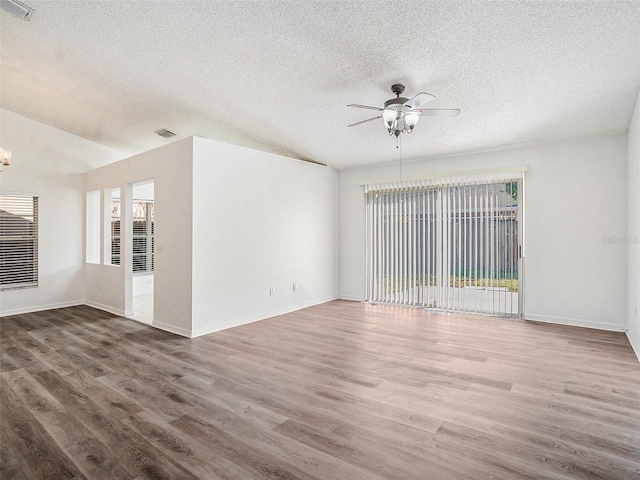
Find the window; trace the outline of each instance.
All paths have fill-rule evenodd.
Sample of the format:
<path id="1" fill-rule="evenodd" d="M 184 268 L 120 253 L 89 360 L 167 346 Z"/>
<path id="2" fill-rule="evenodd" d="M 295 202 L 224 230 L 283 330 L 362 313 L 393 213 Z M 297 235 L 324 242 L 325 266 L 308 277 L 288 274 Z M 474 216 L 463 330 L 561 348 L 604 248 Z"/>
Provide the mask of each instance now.
<path id="1" fill-rule="evenodd" d="M 151 273 L 154 269 L 154 237 L 153 202 L 144 200 L 134 200 L 132 205 L 133 207 L 133 236 L 132 240 L 133 248 L 133 273 Z M 121 208 L 120 199 L 112 199 L 111 206 L 111 264 L 116 265 L 120 265 L 121 245 Z"/>
<path id="2" fill-rule="evenodd" d="M 5 290 L 21 288 L 34 287 L 38 286 L 38 197 L 27 195 L 0 195 L 0 289 Z"/>
<path id="3" fill-rule="evenodd" d="M 147 201 L 133 201 L 133 273 L 149 273 L 153 272 L 154 266 L 154 241 L 153 202 Z"/>
<path id="4" fill-rule="evenodd" d="M 112 265 L 120 265 L 121 241 L 121 228 L 120 189 L 116 188 L 110 191 L 111 202 L 110 205 L 110 238 L 111 240 L 109 248 L 105 248 L 105 264 Z"/>
<path id="5" fill-rule="evenodd" d="M 518 262 L 519 258 L 519 211 L 517 197 L 517 179 L 508 178 L 506 182 L 471 181 L 421 185 L 409 184 L 387 187 L 369 188 L 366 193 L 367 207 L 367 300 L 374 302 L 385 302 L 414 305 L 447 310 L 488 313 L 499 315 L 517 315 L 519 306 Z"/>

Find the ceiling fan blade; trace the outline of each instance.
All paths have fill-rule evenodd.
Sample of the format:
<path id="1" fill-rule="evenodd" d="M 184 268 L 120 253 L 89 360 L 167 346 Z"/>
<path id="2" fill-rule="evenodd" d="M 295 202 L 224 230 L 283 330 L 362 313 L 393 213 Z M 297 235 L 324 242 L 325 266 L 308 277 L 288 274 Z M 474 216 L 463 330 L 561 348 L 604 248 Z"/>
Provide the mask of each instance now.
<path id="1" fill-rule="evenodd" d="M 365 123 L 382 118 L 382 116 L 375 116 L 377 117 L 369 118 L 369 119 L 358 122 L 348 125 L 348 127 L 351 127 L 359 125 Z"/>
<path id="2" fill-rule="evenodd" d="M 429 102 L 435 99 L 435 96 L 425 92 L 421 92 L 405 102 L 406 103 L 402 104 L 410 109 L 417 109 Z"/>
<path id="3" fill-rule="evenodd" d="M 419 110 L 421 115 L 423 116 L 446 117 L 454 117 L 460 114 L 460 109 L 422 109 L 424 110 Z"/>
<path id="4" fill-rule="evenodd" d="M 372 110 L 381 111 L 384 109 L 383 108 L 371 106 L 362 105 L 358 104 L 349 104 L 346 106 L 351 107 L 363 109 L 367 109 Z"/>

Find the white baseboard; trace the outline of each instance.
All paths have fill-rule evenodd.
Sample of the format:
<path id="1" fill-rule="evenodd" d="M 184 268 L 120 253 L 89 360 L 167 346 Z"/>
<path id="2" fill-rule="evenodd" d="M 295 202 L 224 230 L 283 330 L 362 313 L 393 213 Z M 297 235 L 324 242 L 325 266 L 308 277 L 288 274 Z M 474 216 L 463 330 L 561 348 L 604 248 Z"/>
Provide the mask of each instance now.
<path id="1" fill-rule="evenodd" d="M 175 326 L 170 324 L 166 324 L 161 322 L 153 321 L 153 323 L 148 326 L 152 327 L 188 338 L 192 338 L 191 330 L 184 328 Z"/>
<path id="2" fill-rule="evenodd" d="M 262 314 L 255 315 L 243 318 L 222 324 L 196 330 L 191 334 L 191 338 L 199 337 L 200 336 L 235 327 L 289 313 L 331 301 L 336 300 L 337 296 L 332 296 L 326 298 L 315 300 L 301 304 L 297 304 L 292 306 Z"/>
<path id="3" fill-rule="evenodd" d="M 191 338 L 191 332 L 190 330 L 159 322 L 154 321 L 151 325 L 143 322 L 137 322 L 144 325 L 155 328 L 172 333 L 189 338 Z M 112 307 L 95 302 L 86 300 L 82 303 L 95 308 L 109 312 L 132 321 L 138 321 L 130 317 L 134 314 L 134 310 L 127 311 L 116 309 Z"/>
<path id="4" fill-rule="evenodd" d="M 361 302 L 365 300 L 363 297 L 361 297 L 350 295 L 338 295 L 337 299 L 338 298 L 340 300 L 344 300 Z"/>
<path id="5" fill-rule="evenodd" d="M 626 333 L 630 343 L 637 357 L 639 362 L 640 362 L 640 339 L 633 336 L 629 330 L 627 330 Z"/>
<path id="6" fill-rule="evenodd" d="M 189 338 L 191 338 L 191 332 L 190 330 L 163 323 L 154 321 L 151 325 L 143 322 L 137 322 L 144 325 L 155 328 L 172 333 Z M 92 301 L 86 300 L 83 303 L 94 308 L 100 309 L 128 319 L 132 321 L 138 321 L 130 317 L 134 314 L 133 310 L 129 311 L 120 310 L 115 308 Z"/>
<path id="7" fill-rule="evenodd" d="M 85 304 L 85 300 L 77 300 L 75 301 L 70 301 L 34 306 L 26 307 L 0 311 L 0 317 L 5 317 L 9 316 L 42 311 L 60 308 L 71 307 Z"/>
<path id="8" fill-rule="evenodd" d="M 601 322 L 595 322 L 587 320 L 564 317 L 560 317 L 544 315 L 525 313 L 524 320 L 528 320 L 572 326 L 575 326 L 602 330 L 622 332 L 626 330 L 626 326 L 624 325 Z"/>
<path id="9" fill-rule="evenodd" d="M 106 305 L 96 302 L 87 300 L 81 303 L 91 307 L 111 313 L 118 316 L 125 317 L 125 311 L 123 310 L 117 309 L 110 306 Z"/>
<path id="10" fill-rule="evenodd" d="M 335 300 L 337 296 L 332 296 L 325 298 L 316 300 L 261 314 L 243 318 L 234 321 L 193 332 L 188 329 L 160 322 L 155 321 L 149 326 L 155 328 L 189 338 L 193 338 L 215 332 L 284 314 L 289 313 L 320 304 Z M 79 300 L 77 301 L 61 302 L 57 303 L 9 310 L 0 312 L 2 317 L 60 308 L 85 305 L 125 318 L 132 313 L 90 300 Z"/>

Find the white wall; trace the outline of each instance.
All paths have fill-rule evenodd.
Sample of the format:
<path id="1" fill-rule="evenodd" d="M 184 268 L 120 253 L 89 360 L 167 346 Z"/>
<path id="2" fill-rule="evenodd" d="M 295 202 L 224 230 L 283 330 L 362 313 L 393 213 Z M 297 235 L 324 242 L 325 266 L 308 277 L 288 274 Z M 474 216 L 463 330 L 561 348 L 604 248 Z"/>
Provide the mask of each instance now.
<path id="1" fill-rule="evenodd" d="M 133 186 L 133 200 L 145 200 L 154 201 L 154 186 L 153 181 L 144 181 L 143 183 L 135 184 Z M 112 198 L 120 198 L 120 190 L 116 190 L 112 196 Z"/>
<path id="2" fill-rule="evenodd" d="M 154 277 L 153 273 L 149 273 L 145 274 L 137 274 L 133 276 L 132 281 L 132 292 L 133 296 L 153 295 L 154 291 Z"/>
<path id="3" fill-rule="evenodd" d="M 193 138 L 186 138 L 89 172 L 86 176 L 86 191 L 119 187 L 124 194 L 128 186 L 147 180 L 154 180 L 155 267 L 154 280 L 154 326 L 187 336 L 191 335 L 192 228 L 192 154 Z M 87 303 L 123 315 L 130 309 L 128 294 L 132 283 L 131 269 L 126 268 L 128 252 L 123 247 L 122 266 L 87 265 L 86 283 Z M 123 229 L 122 245 L 126 244 L 126 230 Z"/>
<path id="4" fill-rule="evenodd" d="M 628 336 L 640 361 L 640 94 L 639 92 L 628 132 L 628 190 L 629 194 L 628 213 L 628 313 Z"/>
<path id="5" fill-rule="evenodd" d="M 624 331 L 627 324 L 627 245 L 619 243 L 605 243 L 606 238 L 627 236 L 627 145 L 625 136 L 614 136 L 595 139 L 513 149 L 405 163 L 402 167 L 403 178 L 436 173 L 495 167 L 528 165 L 526 184 L 526 201 L 525 316 L 529 319 Z M 397 164 L 341 171 L 339 178 L 339 298 L 363 299 L 365 237 L 364 230 L 364 197 L 360 181 L 370 179 L 399 178 L 401 168 Z"/>
<path id="6" fill-rule="evenodd" d="M 0 315 L 6 315 L 84 303 L 85 294 L 84 277 L 85 198 L 84 172 L 121 158 L 122 153 L 43 124 L 4 109 L 0 109 L 0 146 L 13 152 L 12 165 L 0 175 L 0 187 L 3 193 L 17 192 L 33 193 L 39 195 L 39 287 L 0 292 Z"/>
<path id="7" fill-rule="evenodd" d="M 284 157 L 199 138 L 194 138 L 194 189 L 193 300 L 194 336 L 272 316 L 334 299 L 337 292 L 337 174 L 333 169 Z M 275 295 L 270 295 L 270 286 L 275 286 Z M 299 289 L 294 292 L 292 283 L 298 283 Z"/>
<path id="8" fill-rule="evenodd" d="M 155 223 L 154 326 L 188 336 L 195 336 L 290 311 L 336 298 L 337 270 L 337 173 L 332 169 L 275 155 L 198 138 L 187 138 L 87 173 L 86 191 L 119 187 L 126 193 L 127 186 L 145 180 L 154 180 Z M 126 291 L 133 278 L 124 265 L 127 261 L 123 250 L 123 266 L 86 265 L 87 303 L 123 315 L 128 309 Z M 276 287 L 276 295 L 270 295 L 270 286 Z M 293 292 L 293 282 L 300 286 Z"/>
<path id="9" fill-rule="evenodd" d="M 134 200 L 143 200 L 154 201 L 154 186 L 153 182 L 146 182 L 142 184 L 138 184 L 134 185 L 133 190 L 133 196 Z"/>

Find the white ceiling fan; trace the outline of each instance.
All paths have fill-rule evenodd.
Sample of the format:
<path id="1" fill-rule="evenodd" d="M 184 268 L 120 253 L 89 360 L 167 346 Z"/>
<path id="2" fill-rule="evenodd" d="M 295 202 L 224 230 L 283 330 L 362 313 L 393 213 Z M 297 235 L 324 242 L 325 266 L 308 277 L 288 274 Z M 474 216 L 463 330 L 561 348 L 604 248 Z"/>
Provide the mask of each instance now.
<path id="1" fill-rule="evenodd" d="M 412 132 L 420 117 L 425 116 L 453 117 L 459 115 L 460 109 L 425 109 L 424 105 L 436 98 L 428 93 L 422 92 L 409 99 L 399 96 L 405 91 L 405 86 L 401 84 L 395 84 L 390 88 L 397 97 L 387 100 L 382 108 L 378 107 L 356 104 L 349 104 L 348 107 L 360 108 L 382 112 L 382 114 L 375 117 L 348 125 L 348 127 L 360 125 L 377 119 L 382 118 L 389 134 L 398 137 L 402 133 L 408 134 Z"/>

